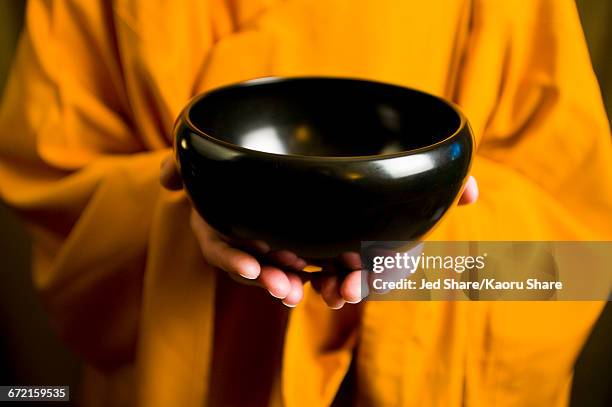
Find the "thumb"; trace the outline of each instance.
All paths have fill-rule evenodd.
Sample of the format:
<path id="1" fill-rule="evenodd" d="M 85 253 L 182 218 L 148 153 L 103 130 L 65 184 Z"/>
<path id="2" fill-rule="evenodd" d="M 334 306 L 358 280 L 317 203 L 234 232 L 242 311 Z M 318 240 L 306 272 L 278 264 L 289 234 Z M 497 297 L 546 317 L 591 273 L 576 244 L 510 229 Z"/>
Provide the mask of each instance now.
<path id="1" fill-rule="evenodd" d="M 174 160 L 171 153 L 162 160 L 160 168 L 160 182 L 163 187 L 167 189 L 172 191 L 181 190 L 183 186 L 181 178 Z"/>
<path id="2" fill-rule="evenodd" d="M 461 196 L 459 200 L 459 205 L 466 205 L 471 204 L 477 201 L 479 194 L 479 190 L 478 185 L 476 180 L 473 176 L 469 176 L 468 181 L 467 181 Z"/>

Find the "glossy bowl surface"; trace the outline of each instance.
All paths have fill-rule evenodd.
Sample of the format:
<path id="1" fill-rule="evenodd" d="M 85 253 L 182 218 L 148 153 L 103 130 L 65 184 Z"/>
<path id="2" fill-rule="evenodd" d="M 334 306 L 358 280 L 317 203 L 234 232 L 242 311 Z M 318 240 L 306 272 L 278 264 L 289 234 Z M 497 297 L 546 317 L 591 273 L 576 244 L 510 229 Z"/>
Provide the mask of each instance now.
<path id="1" fill-rule="evenodd" d="M 360 241 L 401 240 L 418 240 L 433 228 L 456 200 L 467 178 L 472 156 L 473 137 L 465 116 L 452 104 L 423 92 L 383 83 L 351 79 L 310 77 L 306 78 L 265 78 L 220 88 L 194 98 L 181 113 L 175 125 L 175 155 L 185 187 L 198 212 L 213 227 L 227 236 L 243 240 L 263 240 L 274 249 L 287 249 L 306 259 L 327 259 L 346 251 L 359 251 Z"/>

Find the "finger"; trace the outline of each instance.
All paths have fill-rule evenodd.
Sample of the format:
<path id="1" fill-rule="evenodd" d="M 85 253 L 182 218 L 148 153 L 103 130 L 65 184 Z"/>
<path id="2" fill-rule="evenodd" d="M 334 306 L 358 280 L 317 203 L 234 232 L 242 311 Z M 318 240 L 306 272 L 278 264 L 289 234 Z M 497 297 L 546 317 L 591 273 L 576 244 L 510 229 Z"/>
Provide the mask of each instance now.
<path id="1" fill-rule="evenodd" d="M 270 294 L 276 298 L 285 299 L 292 289 L 292 285 L 286 273 L 278 268 L 271 266 L 262 266 L 260 274 L 258 278 L 258 281 L 262 287 L 268 290 Z"/>
<path id="2" fill-rule="evenodd" d="M 204 243 L 201 244 L 202 251 L 206 260 L 212 265 L 220 268 L 230 273 L 235 273 L 247 279 L 255 279 L 261 274 L 261 268 L 258 261 L 252 256 L 244 252 L 234 248 L 219 240 L 209 240 L 208 244 Z"/>
<path id="3" fill-rule="evenodd" d="M 462 194 L 459 200 L 459 205 L 466 205 L 471 204 L 477 201 L 479 194 L 479 190 L 478 185 L 476 180 L 473 176 L 469 176 Z"/>
<path id="4" fill-rule="evenodd" d="M 339 261 L 342 266 L 348 270 L 361 270 L 362 266 L 360 254 L 356 252 L 344 252 L 339 257 Z"/>
<path id="5" fill-rule="evenodd" d="M 267 258 L 270 262 L 283 269 L 298 272 L 302 270 L 308 264 L 305 260 L 299 257 L 294 253 L 290 251 L 286 250 L 276 250 L 268 253 Z"/>
<path id="6" fill-rule="evenodd" d="M 321 284 L 320 288 L 321 296 L 328 306 L 330 308 L 334 309 L 338 309 L 342 308 L 345 302 L 343 298 L 340 296 L 339 289 L 339 280 L 337 275 L 327 275 L 321 277 Z"/>
<path id="7" fill-rule="evenodd" d="M 261 288 L 262 286 L 257 279 L 253 280 L 254 279 L 247 279 L 238 274 L 234 273 L 230 273 L 223 270 L 216 268 L 219 270 L 224 273 L 228 276 L 234 281 L 243 285 L 245 285 L 257 287 Z"/>
<path id="8" fill-rule="evenodd" d="M 255 255 L 263 255 L 267 254 L 270 250 L 270 246 L 265 242 L 261 240 L 234 239 L 231 239 L 220 235 L 220 238 L 225 241 L 229 244 L 233 246 L 241 248 Z"/>
<path id="9" fill-rule="evenodd" d="M 348 303 L 353 304 L 360 302 L 365 296 L 362 289 L 362 271 L 358 270 L 349 273 L 344 279 L 341 284 L 340 288 L 340 292 L 342 299 Z"/>
<path id="10" fill-rule="evenodd" d="M 268 259 L 276 265 L 280 267 L 288 268 L 294 264 L 298 260 L 298 256 L 294 253 L 287 250 L 276 250 L 278 251 L 273 251 L 268 254 Z"/>
<path id="11" fill-rule="evenodd" d="M 160 182 L 163 187 L 169 190 L 175 191 L 183 188 L 182 180 L 179 173 L 173 158 L 170 154 L 162 160 L 160 168 Z"/>
<path id="12" fill-rule="evenodd" d="M 293 273 L 286 273 L 289 280 L 291 287 L 289 292 L 282 302 L 285 305 L 289 307 L 294 307 L 302 300 L 303 296 L 303 287 L 304 283 L 302 279 L 297 275 Z"/>
<path id="13" fill-rule="evenodd" d="M 292 268 L 296 271 L 301 271 L 306 267 L 308 263 L 303 259 L 298 257 L 292 266 Z"/>
<path id="14" fill-rule="evenodd" d="M 232 247 L 218 237 L 218 236 L 203 220 L 199 215 L 193 211 L 191 218 L 191 224 L 200 246 L 203 255 L 207 262 L 212 265 L 231 273 L 236 273 L 245 278 L 250 279 L 254 279 L 258 277 L 260 273 L 260 266 L 258 261 L 252 256 L 242 251 Z"/>

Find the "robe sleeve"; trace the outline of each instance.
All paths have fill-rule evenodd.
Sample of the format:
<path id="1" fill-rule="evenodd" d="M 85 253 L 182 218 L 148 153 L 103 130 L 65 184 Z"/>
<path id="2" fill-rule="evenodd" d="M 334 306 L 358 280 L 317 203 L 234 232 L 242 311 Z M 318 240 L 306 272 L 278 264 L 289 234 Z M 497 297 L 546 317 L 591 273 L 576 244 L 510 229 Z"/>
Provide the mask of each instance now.
<path id="1" fill-rule="evenodd" d="M 192 95 L 194 84 L 212 38 L 204 10 L 192 10 L 186 4 L 152 7 L 146 3 L 135 11 L 108 1 L 33 1 L 28 2 L 26 23 L 0 112 L 0 197 L 27 221 L 33 236 L 33 277 L 59 335 L 91 364 L 104 367 L 116 366 L 132 359 L 136 340 L 148 238 L 154 209 L 161 193 L 158 179 L 161 159 L 169 152 L 172 121 L 180 108 Z M 173 28 L 145 26 L 150 21 L 167 21 Z M 155 41 L 142 41 L 142 30 L 157 37 Z M 197 11 L 200 24 L 191 24 L 189 17 Z M 146 17 L 151 13 L 165 13 L 164 19 Z M 162 81 L 167 84 L 165 88 L 155 86 Z"/>
<path id="2" fill-rule="evenodd" d="M 465 53 L 456 99 L 466 112 L 477 135 L 479 144 L 472 171 L 479 181 L 481 196 L 476 204 L 455 209 L 444 224 L 433 234 L 440 240 L 606 240 L 612 238 L 612 148 L 609 126 L 574 2 L 570 0 L 514 0 L 510 1 L 476 0 L 472 9 L 470 38 Z M 605 302 L 481 302 L 454 305 L 466 307 L 468 326 L 473 327 L 468 336 L 465 379 L 462 384 L 466 395 L 465 404 L 488 405 L 513 399 L 517 404 L 567 405 L 575 360 Z M 588 279 L 588 270 L 581 270 Z"/>
<path id="3" fill-rule="evenodd" d="M 458 208 L 454 229 L 465 228 L 470 233 L 452 233 L 456 238 L 479 239 L 575 239 L 606 240 L 612 237 L 612 147 L 609 126 L 596 78 L 593 72 L 575 4 L 570 0 L 505 1 L 477 0 L 472 8 L 470 37 L 465 52 L 456 98 L 465 111 L 476 133 L 479 144 L 473 170 L 480 182 L 482 199 L 474 206 Z"/>

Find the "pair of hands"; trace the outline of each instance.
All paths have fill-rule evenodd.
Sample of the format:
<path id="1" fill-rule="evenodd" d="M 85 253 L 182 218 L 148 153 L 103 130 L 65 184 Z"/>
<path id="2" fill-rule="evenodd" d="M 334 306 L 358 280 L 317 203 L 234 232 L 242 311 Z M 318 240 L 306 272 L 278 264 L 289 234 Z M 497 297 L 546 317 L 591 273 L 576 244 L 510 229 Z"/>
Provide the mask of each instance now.
<path id="1" fill-rule="evenodd" d="M 267 290 L 272 296 L 281 300 L 285 306 L 294 307 L 302 300 L 305 283 L 309 281 L 331 309 L 339 309 L 346 303 L 357 303 L 362 300 L 360 271 L 361 261 L 358 253 L 344 253 L 337 258 L 338 267 L 345 270 L 340 273 L 306 273 L 300 272 L 306 265 L 305 261 L 289 251 L 273 251 L 263 242 L 249 242 L 248 247 L 242 242 L 233 241 L 215 231 L 192 208 L 190 223 L 206 262 L 228 273 L 231 278 L 239 282 L 258 286 Z M 173 158 L 169 156 L 162 160 L 160 178 L 161 183 L 166 189 L 175 191 L 184 188 Z M 478 199 L 478 187 L 475 178 L 470 175 L 459 201 L 459 205 L 471 204 Z M 254 254 L 266 260 L 265 264 L 259 262 Z"/>

